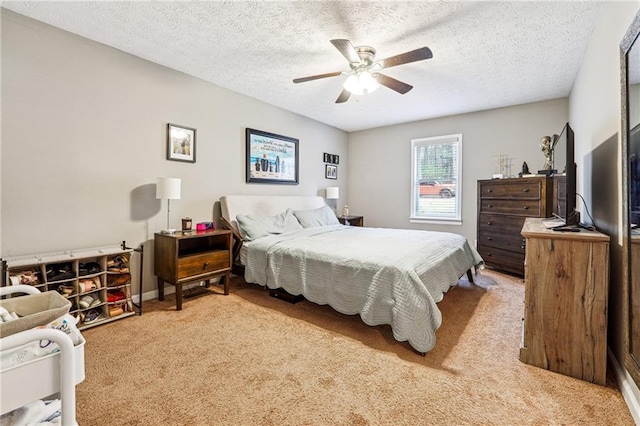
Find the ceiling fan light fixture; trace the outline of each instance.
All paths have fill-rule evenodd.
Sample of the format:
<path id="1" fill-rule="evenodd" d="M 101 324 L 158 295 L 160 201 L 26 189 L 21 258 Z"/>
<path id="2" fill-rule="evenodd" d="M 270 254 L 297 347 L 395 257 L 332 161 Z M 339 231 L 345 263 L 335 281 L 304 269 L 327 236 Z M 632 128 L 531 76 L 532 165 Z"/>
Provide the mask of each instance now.
<path id="1" fill-rule="evenodd" d="M 352 75 L 350 75 L 344 83 L 343 86 L 346 90 L 353 94 L 357 95 L 361 95 L 371 93 L 379 88 L 380 86 L 375 77 L 368 71 L 362 71 Z"/>

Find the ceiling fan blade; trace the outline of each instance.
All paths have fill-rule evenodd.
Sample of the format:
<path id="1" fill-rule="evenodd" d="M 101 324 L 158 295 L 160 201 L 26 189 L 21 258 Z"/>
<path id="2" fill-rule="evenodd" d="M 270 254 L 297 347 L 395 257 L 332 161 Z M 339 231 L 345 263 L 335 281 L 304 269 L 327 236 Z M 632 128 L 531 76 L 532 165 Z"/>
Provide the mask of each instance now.
<path id="1" fill-rule="evenodd" d="M 378 83 L 387 87 L 401 94 L 404 94 L 411 90 L 413 86 L 379 73 L 378 72 L 375 76 Z"/>
<path id="2" fill-rule="evenodd" d="M 350 92 L 345 89 L 343 89 L 343 90 L 340 94 L 335 103 L 343 103 L 347 101 L 350 97 Z"/>
<path id="3" fill-rule="evenodd" d="M 354 63 L 359 64 L 361 61 L 359 56 L 357 52 L 349 40 L 345 39 L 332 39 L 330 41 L 350 63 Z"/>
<path id="4" fill-rule="evenodd" d="M 424 47 L 417 49 L 394 56 L 384 59 L 377 61 L 383 68 L 387 68 L 413 62 L 429 59 L 433 57 L 432 51 L 427 47 Z"/>
<path id="5" fill-rule="evenodd" d="M 319 79 L 333 77 L 338 76 L 342 74 L 342 72 L 330 72 L 332 73 L 328 73 L 310 76 L 301 78 L 297 78 L 293 80 L 293 83 L 300 83 Z"/>

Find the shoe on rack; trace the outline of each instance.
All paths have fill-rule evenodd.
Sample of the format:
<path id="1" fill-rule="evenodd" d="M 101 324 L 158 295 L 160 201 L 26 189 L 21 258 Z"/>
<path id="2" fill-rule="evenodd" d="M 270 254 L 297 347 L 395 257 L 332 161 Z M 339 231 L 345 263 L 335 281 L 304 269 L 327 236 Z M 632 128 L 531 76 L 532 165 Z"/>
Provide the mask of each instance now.
<path id="1" fill-rule="evenodd" d="M 86 295 L 79 299 L 79 306 L 84 309 L 89 308 L 94 301 L 95 299 L 90 295 Z"/>
<path id="2" fill-rule="evenodd" d="M 128 265 L 129 261 L 126 256 L 118 255 L 108 261 L 107 266 L 109 272 L 124 273 L 128 273 L 130 270 Z"/>
<path id="3" fill-rule="evenodd" d="M 34 285 L 39 283 L 39 281 L 38 277 L 34 271 L 29 270 L 17 273 L 17 279 L 19 282 L 19 284 L 23 284 Z"/>
<path id="4" fill-rule="evenodd" d="M 93 290 L 97 288 L 95 281 L 92 279 L 83 279 L 79 281 L 79 288 L 81 293 L 87 292 Z"/>
<path id="5" fill-rule="evenodd" d="M 74 293 L 74 289 L 75 290 L 73 285 L 64 285 L 64 284 L 58 286 L 57 291 L 61 294 L 68 296 Z"/>
<path id="6" fill-rule="evenodd" d="M 110 317 L 114 317 L 120 315 L 124 313 L 124 311 L 122 308 L 122 307 L 117 306 L 113 306 L 109 308 L 109 313 Z"/>
<path id="7" fill-rule="evenodd" d="M 120 291 L 112 291 L 108 293 L 107 302 L 112 303 L 116 302 L 120 300 L 124 300 L 126 297 L 124 292 Z"/>
<path id="8" fill-rule="evenodd" d="M 108 276 L 108 280 L 107 285 L 111 287 L 115 287 L 124 285 L 130 282 L 131 278 L 131 275 L 127 273 L 120 275 L 112 275 Z"/>
<path id="9" fill-rule="evenodd" d="M 73 270 L 71 263 L 63 263 L 61 264 L 51 265 L 51 269 L 47 270 L 47 275 L 46 277 L 48 282 L 59 281 L 76 277 L 75 276 L 75 272 Z"/>
<path id="10" fill-rule="evenodd" d="M 101 314 L 99 310 L 97 309 L 93 309 L 88 311 L 84 314 L 83 322 L 86 324 L 92 323 L 101 318 Z"/>

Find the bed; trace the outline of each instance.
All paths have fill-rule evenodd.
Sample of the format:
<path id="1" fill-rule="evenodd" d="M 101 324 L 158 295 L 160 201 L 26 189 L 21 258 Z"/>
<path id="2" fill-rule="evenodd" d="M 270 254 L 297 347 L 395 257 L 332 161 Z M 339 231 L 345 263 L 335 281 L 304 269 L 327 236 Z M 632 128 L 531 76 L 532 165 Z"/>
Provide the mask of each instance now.
<path id="1" fill-rule="evenodd" d="M 340 225 L 332 211 L 326 206 L 322 197 L 228 195 L 221 198 L 222 221 L 233 231 L 236 239 L 234 258 L 243 265 L 245 281 L 273 289 L 282 289 L 291 294 L 304 296 L 307 300 L 322 305 L 327 304 L 337 311 L 349 315 L 359 314 L 363 322 L 371 326 L 390 324 L 395 340 L 406 341 L 419 353 L 423 354 L 432 349 L 436 342 L 435 333 L 443 321 L 437 304 L 466 272 L 472 281 L 471 270 L 482 266 L 482 258 L 463 236 L 451 233 L 395 229 L 356 227 Z"/>

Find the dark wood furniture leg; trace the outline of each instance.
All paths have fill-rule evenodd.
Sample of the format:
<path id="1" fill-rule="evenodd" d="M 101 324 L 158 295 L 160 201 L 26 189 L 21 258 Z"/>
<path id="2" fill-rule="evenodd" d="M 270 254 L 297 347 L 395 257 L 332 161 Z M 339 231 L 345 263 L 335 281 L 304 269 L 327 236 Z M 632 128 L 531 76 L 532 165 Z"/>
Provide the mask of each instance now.
<path id="1" fill-rule="evenodd" d="M 230 275 L 230 272 L 228 271 L 220 278 L 224 280 L 224 294 L 227 295 L 229 294 Z"/>
<path id="2" fill-rule="evenodd" d="M 178 283 L 175 285 L 176 289 L 176 310 L 182 310 L 183 293 L 182 292 L 182 283 Z"/>
<path id="3" fill-rule="evenodd" d="M 164 283 L 162 279 L 161 278 L 157 278 L 158 293 L 158 297 L 159 301 L 163 301 L 164 299 Z"/>

